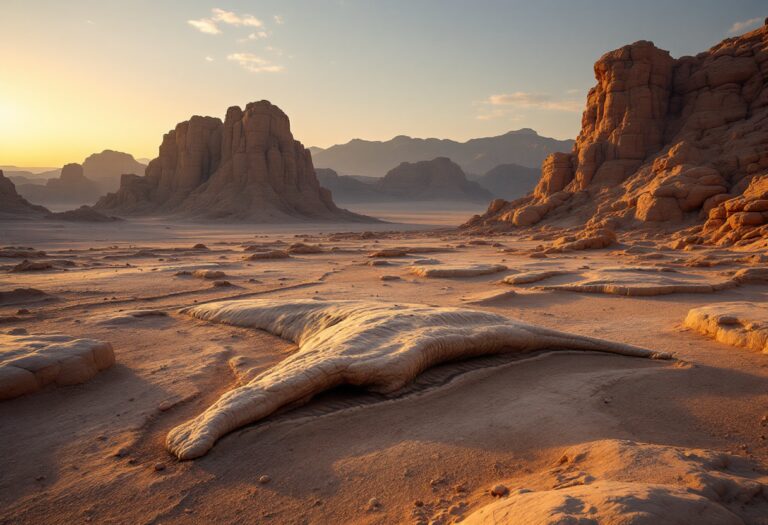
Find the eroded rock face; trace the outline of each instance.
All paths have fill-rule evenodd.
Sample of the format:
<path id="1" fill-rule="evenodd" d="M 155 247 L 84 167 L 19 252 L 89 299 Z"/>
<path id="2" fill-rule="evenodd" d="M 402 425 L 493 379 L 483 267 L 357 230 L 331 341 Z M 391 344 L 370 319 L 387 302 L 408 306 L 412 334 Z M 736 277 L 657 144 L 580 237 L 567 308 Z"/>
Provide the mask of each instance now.
<path id="1" fill-rule="evenodd" d="M 768 25 L 739 37 L 727 39 L 699 56 L 674 59 L 648 41 L 640 41 L 606 54 L 595 64 L 596 86 L 589 92 L 581 130 L 572 152 L 551 154 L 542 164 L 542 177 L 534 192 L 525 198 L 503 204 L 496 201 L 484 216 L 474 217 L 467 225 L 471 227 L 529 226 L 541 222 L 568 225 L 612 218 L 620 228 L 645 223 L 675 224 L 680 228 L 694 225 L 709 217 L 705 238 L 724 243 L 764 236 L 765 231 L 745 230 L 742 226 L 763 226 L 765 218 L 745 211 L 746 200 L 763 200 L 765 183 L 759 182 L 768 172 L 768 30 Z M 750 197 L 741 197 L 747 188 L 752 188 Z M 761 202 L 749 207 L 761 208 Z"/>
<path id="2" fill-rule="evenodd" d="M 8 399 L 36 391 L 51 383 L 59 385 L 72 385 L 86 382 L 99 372 L 113 365 L 116 359 L 111 345 L 103 341 L 88 339 L 77 339 L 63 335 L 4 335 L 0 336 L 0 400 Z"/>
<path id="3" fill-rule="evenodd" d="M 46 215 L 51 212 L 42 206 L 33 205 L 28 201 L 17 193 L 15 186 L 11 180 L 5 177 L 2 170 L 0 170 L 0 219 L 13 219 L 38 218 Z"/>
<path id="4" fill-rule="evenodd" d="M 151 214 L 270 222 L 291 219 L 342 220 L 366 220 L 366 218 L 336 207 L 328 191 L 320 187 L 316 178 L 309 151 L 292 137 L 288 117 L 277 107 L 266 101 L 249 103 L 244 110 L 237 107 L 229 108 L 224 122 L 217 118 L 194 116 L 165 135 L 157 157 L 147 167 L 145 176 L 123 175 L 119 191 L 102 198 L 96 205 L 97 209 L 119 214 Z"/>

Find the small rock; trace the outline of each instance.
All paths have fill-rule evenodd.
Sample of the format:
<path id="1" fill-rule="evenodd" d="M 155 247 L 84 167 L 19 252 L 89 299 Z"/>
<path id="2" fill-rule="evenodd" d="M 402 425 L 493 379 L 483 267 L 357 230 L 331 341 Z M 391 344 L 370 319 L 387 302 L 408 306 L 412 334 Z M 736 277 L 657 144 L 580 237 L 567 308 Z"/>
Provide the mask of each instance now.
<path id="1" fill-rule="evenodd" d="M 490 494 L 495 497 L 501 497 L 506 496 L 509 492 L 509 488 L 502 484 L 497 484 L 490 490 Z"/>
<path id="2" fill-rule="evenodd" d="M 368 510 L 371 511 L 379 509 L 381 505 L 380 501 L 376 498 L 370 498 L 368 502 Z"/>
<path id="3" fill-rule="evenodd" d="M 154 469 L 156 472 L 160 472 L 165 470 L 166 468 L 165 464 L 161 463 L 157 463 L 154 465 Z"/>
<path id="4" fill-rule="evenodd" d="M 270 482 L 271 481 L 271 477 L 268 475 L 263 475 L 259 477 L 258 482 L 261 484 L 266 484 Z"/>

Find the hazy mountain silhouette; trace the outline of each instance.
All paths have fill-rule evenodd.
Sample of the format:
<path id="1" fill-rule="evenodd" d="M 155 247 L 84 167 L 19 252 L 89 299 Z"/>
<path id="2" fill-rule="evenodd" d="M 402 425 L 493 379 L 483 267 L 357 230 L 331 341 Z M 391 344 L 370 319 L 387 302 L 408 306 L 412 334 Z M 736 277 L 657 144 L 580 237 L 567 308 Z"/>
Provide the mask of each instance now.
<path id="1" fill-rule="evenodd" d="M 566 152 L 571 151 L 573 140 L 558 140 L 538 135 L 534 130 L 527 128 L 492 137 L 472 139 L 466 142 L 431 138 L 427 139 L 413 138 L 401 135 L 384 142 L 355 139 L 345 144 L 331 146 L 327 149 L 311 148 L 315 167 L 330 168 L 343 175 L 360 175 L 380 177 L 403 162 L 415 162 L 433 159 L 437 157 L 447 157 L 460 166 L 468 174 L 482 174 L 499 165 L 512 163 L 537 168 L 548 154 L 559 151 Z"/>

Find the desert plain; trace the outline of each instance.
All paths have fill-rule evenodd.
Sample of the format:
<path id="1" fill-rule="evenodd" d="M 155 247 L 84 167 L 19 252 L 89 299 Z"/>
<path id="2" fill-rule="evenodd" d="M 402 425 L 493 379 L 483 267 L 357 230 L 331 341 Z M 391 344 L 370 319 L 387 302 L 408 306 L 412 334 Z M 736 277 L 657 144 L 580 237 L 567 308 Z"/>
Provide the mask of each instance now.
<path id="1" fill-rule="evenodd" d="M 0 506 L 3 523 L 448 523 L 465 520 L 496 500 L 494 489 L 521 499 L 530 494 L 592 487 L 597 498 L 605 484 L 659 485 L 697 495 L 703 513 L 711 505 L 751 523 L 763 523 L 768 507 L 758 487 L 766 481 L 768 417 L 768 363 L 762 350 L 725 344 L 684 324 L 690 310 L 705 305 L 766 302 L 766 283 L 741 282 L 718 289 L 705 287 L 731 281 L 738 270 L 754 270 L 765 254 L 717 248 L 684 251 L 669 249 L 663 239 L 627 239 L 600 250 L 542 254 L 542 241 L 523 234 L 471 235 L 440 225 L 406 231 L 389 224 L 252 227 L 130 221 L 119 226 L 14 222 L 2 230 L 1 244 L 46 252 L 32 260 L 53 265 L 42 271 L 8 272 L 24 257 L 3 257 L 2 289 L 35 289 L 45 293 L 4 296 L 0 314 L 4 334 L 59 334 L 109 342 L 116 362 L 83 384 L 54 387 L 0 402 Z M 260 374 L 295 353 L 298 345 L 265 331 L 201 320 L 179 311 L 224 300 L 325 301 L 352 300 L 462 308 L 497 314 L 541 327 L 625 343 L 670 354 L 666 360 L 562 349 L 529 350 L 453 361 L 432 367 L 403 389 L 386 395 L 342 385 L 227 434 L 203 457 L 181 462 L 165 448 L 168 431 L 201 413 L 240 381 L 239 371 Z M 420 276 L 414 268 L 476 268 L 479 264 L 503 269 L 479 276 Z M 625 286 L 617 294 L 562 288 L 597 281 Z M 249 260 L 250 255 L 275 250 L 294 252 L 286 258 Z M 198 270 L 217 272 L 214 279 L 194 276 Z M 669 288 L 680 284 L 699 286 L 693 290 Z"/>

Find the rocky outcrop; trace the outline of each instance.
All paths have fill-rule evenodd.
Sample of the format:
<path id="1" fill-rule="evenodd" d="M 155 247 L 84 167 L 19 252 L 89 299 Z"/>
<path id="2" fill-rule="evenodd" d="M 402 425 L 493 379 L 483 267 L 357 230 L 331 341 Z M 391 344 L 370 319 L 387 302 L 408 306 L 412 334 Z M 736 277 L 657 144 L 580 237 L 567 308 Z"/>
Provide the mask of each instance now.
<path id="1" fill-rule="evenodd" d="M 103 193 L 116 191 L 119 188 L 122 175 L 127 174 L 144 175 L 146 166 L 138 161 L 130 154 L 111 150 L 105 150 L 99 153 L 95 153 L 87 157 L 82 164 L 84 176 L 97 183 L 100 187 Z"/>
<path id="2" fill-rule="evenodd" d="M 481 201 L 490 199 L 492 195 L 477 183 L 467 180 L 466 176 L 460 167 L 449 159 L 444 157 L 439 157 L 432 160 L 413 163 L 404 162 L 386 174 L 381 180 L 376 183 L 376 188 L 381 192 L 402 200 L 450 200 L 461 201 L 470 200 Z"/>
<path id="3" fill-rule="evenodd" d="M 699 241 L 704 240 L 721 245 L 759 244 L 762 248 L 768 247 L 768 175 L 761 175 L 751 178 L 750 182 L 743 194 L 737 197 L 726 200 L 712 198 L 710 202 L 711 207 L 708 212 L 706 221 L 702 229 Z"/>
<path id="4" fill-rule="evenodd" d="M 48 179 L 45 185 L 35 184 L 21 184 L 17 186 L 17 191 L 23 196 L 33 202 L 49 205 L 95 203 L 102 193 L 100 186 L 85 176 L 82 165 L 75 163 L 64 165 L 58 178 Z"/>
<path id="5" fill-rule="evenodd" d="M 292 136 L 288 117 L 277 107 L 266 101 L 249 103 L 244 110 L 238 107 L 229 108 L 224 122 L 217 118 L 196 116 L 179 124 L 163 138 L 158 157 L 147 166 L 145 176 L 123 175 L 119 190 L 104 197 L 96 205 L 96 210 L 129 215 L 146 214 L 266 222 L 302 219 L 363 221 L 369 219 L 335 207 L 329 192 L 318 185 L 309 151 Z"/>
<path id="6" fill-rule="evenodd" d="M 699 224 L 705 218 L 710 217 L 702 237 L 728 242 L 742 238 L 743 222 L 759 227 L 757 215 L 744 215 L 747 197 L 740 197 L 748 187 L 762 186 L 759 180 L 768 174 L 768 25 L 739 37 L 727 39 L 708 51 L 693 57 L 673 58 L 650 42 L 640 41 L 606 54 L 595 64 L 596 86 L 590 90 L 579 136 L 571 153 L 555 153 L 542 163 L 542 177 L 532 194 L 513 202 L 495 202 L 485 215 L 473 218 L 467 226 L 499 228 L 511 226 L 529 226 L 543 221 L 556 227 L 601 223 L 620 228 L 661 223 L 677 230 Z"/>
<path id="7" fill-rule="evenodd" d="M 2 170 L 0 170 L 0 220 L 5 219 L 19 219 L 40 218 L 51 212 L 42 206 L 34 205 L 18 194 L 14 184 L 9 179 L 5 177 Z"/>

